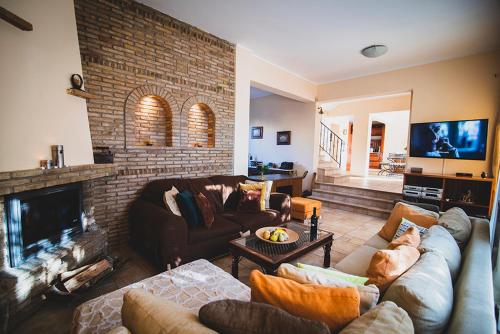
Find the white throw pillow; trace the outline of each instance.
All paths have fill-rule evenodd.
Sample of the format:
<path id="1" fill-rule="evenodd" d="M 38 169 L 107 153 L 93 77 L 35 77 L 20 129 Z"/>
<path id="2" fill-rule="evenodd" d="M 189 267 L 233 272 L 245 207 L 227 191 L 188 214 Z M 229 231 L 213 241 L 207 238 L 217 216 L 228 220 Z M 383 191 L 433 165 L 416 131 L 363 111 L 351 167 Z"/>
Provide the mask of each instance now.
<path id="1" fill-rule="evenodd" d="M 175 198 L 176 196 L 179 192 L 173 185 L 171 189 L 171 190 L 165 192 L 164 195 L 164 200 L 165 206 L 171 210 L 175 215 L 180 216 L 181 216 L 181 213 Z"/>
<path id="2" fill-rule="evenodd" d="M 424 234 L 428 232 L 428 229 L 413 223 L 405 218 L 402 218 L 401 222 L 392 240 L 394 240 L 398 238 L 404 233 L 411 227 L 413 227 L 419 231 L 420 237 Z"/>
<path id="3" fill-rule="evenodd" d="M 273 181 L 260 181 L 246 180 L 245 183 L 248 184 L 256 184 L 261 183 L 265 184 L 266 189 L 265 192 L 265 208 L 268 209 L 270 208 L 270 197 Z"/>

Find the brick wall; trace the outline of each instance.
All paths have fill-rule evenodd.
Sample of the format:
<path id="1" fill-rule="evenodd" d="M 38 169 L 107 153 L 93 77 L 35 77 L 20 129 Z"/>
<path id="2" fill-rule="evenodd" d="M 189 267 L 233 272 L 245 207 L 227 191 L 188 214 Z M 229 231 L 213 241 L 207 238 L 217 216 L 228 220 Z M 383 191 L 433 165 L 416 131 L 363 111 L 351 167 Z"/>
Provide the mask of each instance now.
<path id="1" fill-rule="evenodd" d="M 110 245 L 125 242 L 128 238 L 127 213 L 128 207 L 146 183 L 154 179 L 229 174 L 233 171 L 235 48 L 232 44 L 143 5 L 129 0 L 75 0 L 75 7 L 85 89 L 100 97 L 86 101 L 93 146 L 110 146 L 115 154 L 115 162 L 118 168 L 118 176 L 95 181 L 94 198 L 97 222 L 108 231 Z M 204 105 L 212 111 L 212 121 L 205 110 L 196 114 L 204 120 L 200 125 L 206 147 L 193 147 L 190 143 L 189 111 L 196 104 Z M 140 114 L 143 110 L 139 105 L 144 96 L 155 96 L 156 105 L 152 109 L 157 116 L 150 118 Z M 144 139 L 151 140 L 153 146 L 145 146 Z"/>
<path id="2" fill-rule="evenodd" d="M 188 141 L 190 147 L 214 147 L 215 139 L 214 133 L 215 125 L 215 118 L 211 109 L 204 104 L 198 103 L 191 107 L 188 114 L 188 134 L 189 136 Z"/>

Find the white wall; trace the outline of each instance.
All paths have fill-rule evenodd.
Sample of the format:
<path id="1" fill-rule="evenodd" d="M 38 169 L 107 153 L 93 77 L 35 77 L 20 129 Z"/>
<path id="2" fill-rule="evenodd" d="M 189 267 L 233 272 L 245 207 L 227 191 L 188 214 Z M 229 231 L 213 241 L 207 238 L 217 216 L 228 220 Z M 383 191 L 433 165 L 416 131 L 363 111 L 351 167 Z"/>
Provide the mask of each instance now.
<path id="1" fill-rule="evenodd" d="M 302 175 L 305 170 L 309 171 L 309 177 L 305 179 L 303 185 L 304 189 L 309 188 L 310 184 L 310 176 L 314 170 L 314 151 L 315 125 L 316 119 L 315 104 L 312 102 L 301 102 L 280 96 L 276 95 L 252 99 L 250 102 L 250 127 L 255 126 L 263 126 L 263 139 L 251 139 L 249 135 L 249 152 L 255 158 L 266 163 L 271 162 L 279 164 L 284 161 L 289 161 L 294 162 L 294 167 L 297 171 L 298 175 Z M 291 131 L 291 145 L 276 145 L 277 131 Z"/>
<path id="2" fill-rule="evenodd" d="M 363 77 L 335 82 L 318 86 L 318 100 L 325 102 L 339 99 L 383 95 L 389 93 L 408 91 L 413 91 L 413 97 L 411 109 L 411 123 L 452 120 L 489 118 L 489 124 L 487 161 L 459 160 L 446 160 L 444 172 L 448 174 L 453 174 L 458 171 L 469 172 L 479 175 L 483 171 L 489 171 L 491 166 L 491 159 L 493 130 L 500 107 L 500 51 L 496 51 L 424 65 Z M 410 158 L 408 163 L 409 167 L 417 166 L 423 167 L 425 173 L 441 173 L 442 159 Z"/>
<path id="3" fill-rule="evenodd" d="M 400 111 L 379 113 L 370 114 L 371 121 L 378 121 L 385 124 L 384 142 L 383 151 L 383 158 L 385 161 L 390 153 L 403 153 L 407 155 L 408 151 L 404 149 L 407 148 L 408 143 L 409 123 L 410 113 L 409 109 L 404 111 Z"/>
<path id="4" fill-rule="evenodd" d="M 86 104 L 85 100 L 66 94 L 65 90 L 70 86 L 69 78 L 72 73 L 82 73 L 73 1 L 65 0 L 48 0 L 40 1 L 18 0 L 0 0 L 0 5 L 33 24 L 33 32 L 23 31 L 0 19 L 1 56 L 0 61 L 0 171 L 6 171 L 35 168 L 39 166 L 39 160 L 51 158 L 50 144 L 64 144 L 66 165 L 73 165 L 93 163 L 92 151 Z"/>
<path id="5" fill-rule="evenodd" d="M 236 72 L 235 95 L 235 138 L 234 161 L 233 165 L 235 174 L 247 174 L 248 159 L 249 155 L 248 146 L 249 131 L 250 125 L 249 119 L 250 103 L 250 87 L 252 86 L 272 92 L 287 97 L 297 100 L 307 102 L 314 102 L 316 95 L 316 85 L 280 67 L 270 63 L 254 55 L 247 49 L 237 45 L 236 52 Z M 313 159 L 317 164 L 318 140 L 314 135 L 315 144 L 311 149 L 315 150 L 316 154 Z"/>
<path id="6" fill-rule="evenodd" d="M 406 110 L 410 109 L 411 99 L 411 93 L 399 94 L 346 101 L 331 103 L 324 103 L 322 105 L 327 117 L 349 117 L 353 123 L 353 127 L 351 157 L 351 166 L 350 175 L 363 176 L 368 175 L 369 157 L 369 152 L 371 132 L 371 115 L 376 113 Z M 408 127 L 408 122 L 404 126 Z"/>

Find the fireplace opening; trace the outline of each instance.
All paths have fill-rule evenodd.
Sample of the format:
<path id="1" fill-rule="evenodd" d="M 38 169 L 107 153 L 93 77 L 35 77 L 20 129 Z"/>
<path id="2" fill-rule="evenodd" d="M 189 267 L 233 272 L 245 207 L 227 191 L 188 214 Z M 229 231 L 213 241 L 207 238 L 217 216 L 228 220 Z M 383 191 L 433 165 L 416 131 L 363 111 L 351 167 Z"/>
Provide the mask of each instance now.
<path id="1" fill-rule="evenodd" d="M 82 232 L 82 213 L 83 199 L 81 182 L 65 185 L 24 192 L 12 195 L 6 198 L 7 225 L 10 263 L 12 267 L 17 267 L 40 252 L 56 247 L 70 240 L 73 236 Z"/>

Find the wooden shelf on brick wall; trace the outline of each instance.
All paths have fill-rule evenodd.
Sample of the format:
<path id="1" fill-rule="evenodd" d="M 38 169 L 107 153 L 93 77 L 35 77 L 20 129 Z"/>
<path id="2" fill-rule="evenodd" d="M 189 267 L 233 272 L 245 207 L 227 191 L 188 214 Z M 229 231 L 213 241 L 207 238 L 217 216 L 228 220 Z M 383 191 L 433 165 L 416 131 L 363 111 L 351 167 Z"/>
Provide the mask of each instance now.
<path id="1" fill-rule="evenodd" d="M 87 92 L 86 91 L 72 88 L 69 88 L 66 90 L 67 94 L 75 96 L 86 99 L 92 99 L 97 98 L 97 96 Z"/>

